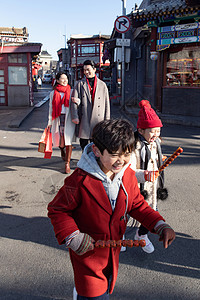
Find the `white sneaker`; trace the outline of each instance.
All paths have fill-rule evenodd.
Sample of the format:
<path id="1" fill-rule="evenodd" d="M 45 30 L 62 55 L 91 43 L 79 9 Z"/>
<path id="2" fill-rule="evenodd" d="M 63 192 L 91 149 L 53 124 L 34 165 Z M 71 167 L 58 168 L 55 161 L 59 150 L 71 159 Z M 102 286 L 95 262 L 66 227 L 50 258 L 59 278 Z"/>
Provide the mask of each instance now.
<path id="1" fill-rule="evenodd" d="M 125 246 L 121 246 L 121 248 L 120 252 L 125 252 L 126 251 L 126 247 Z M 124 234 L 122 239 L 125 240 L 125 236 Z"/>
<path id="2" fill-rule="evenodd" d="M 139 236 L 138 233 L 139 229 L 137 229 L 136 232 L 134 239 L 140 241 L 138 240 L 143 240 L 141 239 L 145 240 L 146 244 L 146 246 L 142 247 L 143 251 L 147 253 L 152 253 L 154 251 L 154 247 L 150 240 L 148 238 L 147 234 Z"/>
<path id="3" fill-rule="evenodd" d="M 126 247 L 122 246 L 121 247 L 120 253 L 121 252 L 125 252 L 126 251 Z"/>

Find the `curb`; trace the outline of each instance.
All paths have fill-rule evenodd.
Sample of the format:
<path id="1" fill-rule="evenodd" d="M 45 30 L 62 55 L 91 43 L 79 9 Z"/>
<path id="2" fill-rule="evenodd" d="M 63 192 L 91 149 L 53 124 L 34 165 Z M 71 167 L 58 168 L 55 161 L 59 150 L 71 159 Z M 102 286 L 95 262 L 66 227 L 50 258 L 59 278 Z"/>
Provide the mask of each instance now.
<path id="1" fill-rule="evenodd" d="M 196 127 L 200 127 L 200 117 L 190 117 L 178 115 L 168 115 L 157 112 L 156 112 L 157 114 L 160 118 L 163 123 L 175 125 L 179 125 Z M 136 107 L 134 112 L 127 109 L 124 111 L 120 110 L 124 115 L 125 116 L 129 118 L 133 118 L 137 120 L 138 116 L 139 109 L 137 108 Z M 136 120 L 136 122 L 135 125 L 137 122 Z"/>
<path id="2" fill-rule="evenodd" d="M 10 122 L 8 125 L 9 128 L 19 128 L 22 123 L 32 112 L 35 108 L 39 108 L 40 107 L 44 104 L 49 100 L 49 96 L 48 94 L 45 98 L 35 104 L 33 107 L 25 108 L 22 109 L 20 115 L 19 113 L 18 118 L 11 121 Z"/>
<path id="3" fill-rule="evenodd" d="M 30 107 L 32 108 L 24 109 L 26 110 L 25 112 L 22 110 L 20 115 L 18 115 L 18 118 L 10 121 L 10 123 L 8 125 L 9 128 L 19 128 L 22 122 L 29 116 L 32 111 L 33 111 L 34 107 Z"/>

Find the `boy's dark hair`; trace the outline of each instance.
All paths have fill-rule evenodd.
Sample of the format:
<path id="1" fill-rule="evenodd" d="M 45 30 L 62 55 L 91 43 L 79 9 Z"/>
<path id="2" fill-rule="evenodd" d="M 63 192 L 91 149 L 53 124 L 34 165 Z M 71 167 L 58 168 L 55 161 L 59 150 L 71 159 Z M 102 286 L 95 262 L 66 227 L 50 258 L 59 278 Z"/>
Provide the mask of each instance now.
<path id="1" fill-rule="evenodd" d="M 103 151 L 106 149 L 110 154 L 114 153 L 118 151 L 121 146 L 123 153 L 127 151 L 132 152 L 134 149 L 134 142 L 135 140 L 134 135 L 133 128 L 132 124 L 128 121 L 123 119 L 111 119 L 109 120 L 105 120 L 98 123 L 94 128 L 92 134 L 92 139 L 93 143 L 97 146 L 103 156 Z"/>
<path id="2" fill-rule="evenodd" d="M 85 62 L 84 60 L 83 66 L 87 65 L 91 65 L 93 69 L 95 68 L 95 64 L 93 60 L 86 60 Z"/>

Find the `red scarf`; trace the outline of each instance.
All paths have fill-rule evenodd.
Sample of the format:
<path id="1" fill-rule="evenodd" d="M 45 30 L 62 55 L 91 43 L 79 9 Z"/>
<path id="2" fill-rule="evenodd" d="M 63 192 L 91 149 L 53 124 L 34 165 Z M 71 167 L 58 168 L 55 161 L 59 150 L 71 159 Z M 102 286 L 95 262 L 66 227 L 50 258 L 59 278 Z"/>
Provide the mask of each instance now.
<path id="1" fill-rule="evenodd" d="M 89 82 L 88 78 L 86 78 L 88 85 L 89 89 L 92 99 L 92 103 L 94 103 L 95 91 L 96 91 L 97 81 L 97 76 L 95 75 L 94 83 L 93 90 L 92 89 L 89 83 Z"/>
<path id="2" fill-rule="evenodd" d="M 65 86 L 60 85 L 58 84 L 55 89 L 54 92 L 52 104 L 52 121 L 61 115 L 62 105 L 64 104 L 65 107 L 69 107 L 70 92 L 71 88 L 69 85 Z M 60 93 L 64 93 L 64 95 L 62 99 Z"/>

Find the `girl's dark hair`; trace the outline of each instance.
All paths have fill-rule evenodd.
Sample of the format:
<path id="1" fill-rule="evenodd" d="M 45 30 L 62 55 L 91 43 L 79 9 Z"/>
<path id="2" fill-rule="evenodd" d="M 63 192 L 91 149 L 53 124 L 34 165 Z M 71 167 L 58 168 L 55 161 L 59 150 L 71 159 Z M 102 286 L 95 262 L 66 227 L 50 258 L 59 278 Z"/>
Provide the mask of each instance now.
<path id="1" fill-rule="evenodd" d="M 60 80 L 58 79 L 62 76 L 60 75 L 64 75 L 63 74 L 67 76 L 67 78 L 68 78 L 67 74 L 64 72 L 58 72 L 55 77 L 55 81 L 56 79 L 54 86 L 54 90 L 55 88 L 56 87 L 58 83 L 57 84 L 57 80 Z"/>
<path id="2" fill-rule="evenodd" d="M 123 153 L 127 151 L 132 152 L 134 149 L 134 142 L 135 140 L 134 135 L 133 128 L 132 124 L 128 121 L 123 119 L 111 119 L 109 120 L 105 120 L 98 123 L 94 128 L 92 134 L 92 139 L 93 143 L 97 146 L 103 156 L 103 151 L 106 149 L 110 154 L 114 153 L 118 151 L 121 146 Z"/>

